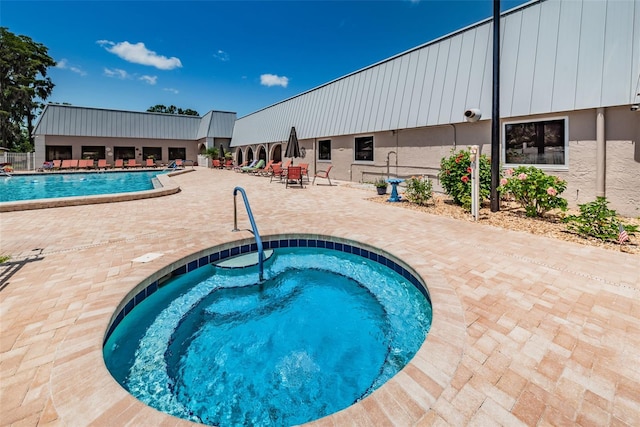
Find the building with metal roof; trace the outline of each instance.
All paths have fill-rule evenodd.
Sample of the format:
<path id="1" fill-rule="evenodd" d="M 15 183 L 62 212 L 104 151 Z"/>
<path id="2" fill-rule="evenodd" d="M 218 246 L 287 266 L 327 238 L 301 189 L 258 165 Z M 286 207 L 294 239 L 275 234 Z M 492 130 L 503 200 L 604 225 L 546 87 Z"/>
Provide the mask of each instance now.
<path id="1" fill-rule="evenodd" d="M 237 113 L 230 112 L 210 111 L 202 117 L 159 113 L 123 111 L 52 104 L 48 104 L 44 109 L 34 130 L 37 157 L 35 163 L 58 159 L 106 159 L 111 162 L 117 159 L 132 159 L 141 160 L 151 157 L 160 162 L 168 162 L 176 159 L 194 160 L 209 147 L 229 146 Z"/>
<path id="2" fill-rule="evenodd" d="M 640 101 L 640 1 L 536 0 L 503 13 L 501 17 L 500 70 L 500 112 L 502 132 L 501 161 L 505 167 L 532 164 L 568 181 L 564 196 L 575 204 L 591 201 L 604 194 L 619 211 L 634 215 L 640 215 L 640 147 L 640 114 L 633 111 Z M 480 145 L 484 153 L 490 153 L 492 96 L 492 53 L 493 21 L 487 19 L 238 119 L 234 127 L 232 142 L 237 157 L 278 157 L 293 125 L 314 171 L 332 163 L 334 178 L 355 181 L 369 181 L 381 176 L 423 174 L 436 177 L 441 158 L 450 155 L 450 151 L 474 144 Z"/>

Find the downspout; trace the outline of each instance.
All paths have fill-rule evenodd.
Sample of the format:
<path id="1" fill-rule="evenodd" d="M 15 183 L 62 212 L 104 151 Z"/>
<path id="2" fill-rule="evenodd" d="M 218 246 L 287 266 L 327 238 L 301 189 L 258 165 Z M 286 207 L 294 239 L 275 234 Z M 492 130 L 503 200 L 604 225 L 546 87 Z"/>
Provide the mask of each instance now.
<path id="1" fill-rule="evenodd" d="M 453 146 L 454 150 L 457 149 L 457 144 L 456 140 L 457 138 L 457 134 L 455 124 L 451 123 L 447 123 L 453 128 Z"/>
<path id="2" fill-rule="evenodd" d="M 605 121 L 604 108 L 597 108 L 596 117 L 596 197 L 606 197 L 606 187 L 605 183 L 606 171 L 606 152 L 605 129 Z"/>

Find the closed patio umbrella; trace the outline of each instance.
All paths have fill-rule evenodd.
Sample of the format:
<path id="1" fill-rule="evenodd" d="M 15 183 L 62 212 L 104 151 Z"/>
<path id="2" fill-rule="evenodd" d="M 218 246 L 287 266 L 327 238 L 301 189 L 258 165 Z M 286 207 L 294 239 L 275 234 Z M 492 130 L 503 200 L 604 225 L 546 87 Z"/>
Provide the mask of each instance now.
<path id="1" fill-rule="evenodd" d="M 220 151 L 219 155 L 221 162 L 224 162 L 225 158 L 225 154 L 224 145 L 222 144 L 220 144 Z"/>
<path id="2" fill-rule="evenodd" d="M 287 145 L 285 152 L 285 157 L 294 158 L 301 157 L 299 142 L 296 133 L 295 127 L 292 127 Z"/>

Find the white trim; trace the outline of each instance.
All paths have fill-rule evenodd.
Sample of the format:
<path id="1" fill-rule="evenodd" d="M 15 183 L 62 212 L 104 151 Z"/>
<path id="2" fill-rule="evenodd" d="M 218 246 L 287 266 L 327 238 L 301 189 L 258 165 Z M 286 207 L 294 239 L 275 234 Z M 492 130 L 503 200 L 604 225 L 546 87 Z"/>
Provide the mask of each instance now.
<path id="1" fill-rule="evenodd" d="M 501 159 L 502 167 L 506 169 L 521 166 L 534 166 L 543 170 L 548 170 L 567 171 L 569 168 L 569 116 L 565 115 L 566 116 L 557 116 L 526 119 L 510 121 L 503 121 L 501 125 L 501 135 L 502 139 L 501 148 Z M 553 121 L 556 120 L 564 120 L 564 164 L 549 164 L 527 163 L 506 163 L 506 157 L 507 144 L 506 139 L 506 126 L 510 125 L 526 123 L 533 123 Z"/>

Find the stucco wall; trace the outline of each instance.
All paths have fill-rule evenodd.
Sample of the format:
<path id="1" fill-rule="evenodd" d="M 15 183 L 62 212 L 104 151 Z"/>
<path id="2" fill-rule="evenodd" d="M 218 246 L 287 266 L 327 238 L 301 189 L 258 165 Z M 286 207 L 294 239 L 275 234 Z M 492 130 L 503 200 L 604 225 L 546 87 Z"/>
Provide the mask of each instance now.
<path id="1" fill-rule="evenodd" d="M 165 140 L 134 138 L 81 137 L 71 136 L 61 136 L 49 135 L 45 137 L 41 136 L 36 136 L 36 150 L 37 156 L 43 158 L 36 158 L 36 164 L 42 164 L 45 160 L 46 150 L 46 146 L 72 146 L 72 159 L 81 159 L 81 154 L 82 146 L 104 146 L 106 150 L 106 157 L 109 162 L 114 162 L 113 151 L 114 147 L 136 147 L 137 160 L 142 160 L 142 147 L 158 147 L 162 148 L 162 161 L 168 161 L 168 147 L 186 148 L 186 160 L 197 160 L 198 149 L 199 141 L 187 140 Z"/>
<path id="2" fill-rule="evenodd" d="M 491 155 L 491 121 L 485 120 L 480 122 L 364 134 L 330 137 L 332 148 L 332 162 L 317 162 L 317 169 L 325 169 L 328 164 L 333 164 L 332 177 L 337 179 L 358 182 L 373 182 L 378 176 L 387 176 L 387 156 L 389 155 L 389 174 L 403 177 L 423 174 L 433 176 L 437 175 L 441 158 L 449 156 L 452 149 L 459 150 L 472 145 L 480 145 L 482 154 Z M 606 170 L 606 194 L 610 208 L 626 216 L 640 216 L 640 149 L 638 145 L 640 138 L 640 113 L 630 111 L 628 107 L 605 108 Z M 534 120 L 562 116 L 568 117 L 569 127 L 568 168 L 562 167 L 545 169 L 547 174 L 555 175 L 567 181 L 567 189 L 563 194 L 571 207 L 596 200 L 596 109 L 552 115 L 510 119 L 507 121 Z M 354 162 L 354 137 L 374 135 L 374 162 Z M 300 141 L 307 149 L 307 160 L 313 165 L 315 156 L 313 140 Z M 434 178 L 434 189 L 441 190 L 436 178 Z M 390 151 L 397 153 L 397 170 L 395 156 Z"/>

